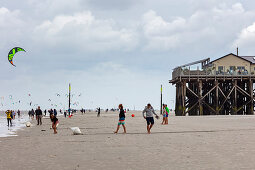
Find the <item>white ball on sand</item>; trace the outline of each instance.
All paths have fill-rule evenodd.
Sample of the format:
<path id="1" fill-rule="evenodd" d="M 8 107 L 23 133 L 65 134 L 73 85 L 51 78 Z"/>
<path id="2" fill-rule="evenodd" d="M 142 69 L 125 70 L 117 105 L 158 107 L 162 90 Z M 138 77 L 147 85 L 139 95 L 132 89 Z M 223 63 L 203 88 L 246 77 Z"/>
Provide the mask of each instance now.
<path id="1" fill-rule="evenodd" d="M 31 127 L 31 123 L 30 122 L 26 122 L 26 127 Z"/>
<path id="2" fill-rule="evenodd" d="M 82 135 L 81 131 L 80 131 L 79 127 L 71 127 L 71 131 L 72 130 L 74 135 Z"/>

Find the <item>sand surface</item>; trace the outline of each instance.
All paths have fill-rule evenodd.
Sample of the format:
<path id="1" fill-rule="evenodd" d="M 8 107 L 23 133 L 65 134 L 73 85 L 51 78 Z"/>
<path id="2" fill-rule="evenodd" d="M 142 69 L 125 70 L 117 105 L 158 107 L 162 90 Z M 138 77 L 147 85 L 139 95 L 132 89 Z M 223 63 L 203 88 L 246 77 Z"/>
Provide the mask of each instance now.
<path id="1" fill-rule="evenodd" d="M 37 126 L 35 120 L 32 122 L 34 126 L 18 131 L 18 136 L 0 138 L 0 169 L 7 170 L 36 170 L 45 169 L 54 170 L 103 169 L 156 169 L 181 169 L 185 170 L 210 169 L 255 169 L 255 116 L 218 116 L 196 117 L 177 117 L 171 116 L 169 119 L 169 125 L 161 125 L 161 120 L 156 120 L 151 134 L 146 134 L 146 122 L 142 117 L 140 112 L 136 112 L 134 119 L 130 115 L 132 112 L 127 113 L 126 125 L 128 134 L 121 134 L 124 129 L 120 129 L 120 134 L 113 134 L 118 120 L 118 113 L 109 112 L 107 113 L 102 113 L 101 117 L 96 117 L 96 113 L 87 113 L 84 115 L 78 114 L 71 118 L 59 118 L 60 122 L 57 135 L 53 135 L 53 130 L 50 129 L 51 124 L 50 120 L 43 118 L 43 126 Z M 79 126 L 84 135 L 74 136 L 69 128 Z"/>

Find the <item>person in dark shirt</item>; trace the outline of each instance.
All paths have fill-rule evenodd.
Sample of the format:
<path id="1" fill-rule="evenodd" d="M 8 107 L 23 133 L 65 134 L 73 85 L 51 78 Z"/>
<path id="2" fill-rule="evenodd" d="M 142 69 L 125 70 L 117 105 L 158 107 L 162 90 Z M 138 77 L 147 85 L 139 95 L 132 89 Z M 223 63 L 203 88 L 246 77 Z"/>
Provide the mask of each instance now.
<path id="1" fill-rule="evenodd" d="M 100 110 L 101 110 L 99 106 L 98 111 L 97 117 L 100 117 Z"/>
<path id="2" fill-rule="evenodd" d="M 53 114 L 53 110 L 51 109 L 49 110 L 48 111 L 50 115 Z"/>
<path id="3" fill-rule="evenodd" d="M 18 115 L 18 118 L 20 118 L 20 110 L 17 111 Z"/>
<path id="4" fill-rule="evenodd" d="M 40 107 L 39 105 L 35 112 L 36 113 L 37 125 L 40 125 L 38 124 L 42 125 L 42 109 L 41 111 Z"/>
<path id="5" fill-rule="evenodd" d="M 54 131 L 54 134 L 57 134 L 57 127 L 59 123 L 59 122 L 55 115 L 53 114 L 50 115 L 50 116 L 52 123 L 52 127 Z"/>
<path id="6" fill-rule="evenodd" d="M 54 116 L 57 116 L 57 110 L 55 109 L 53 110 Z"/>
<path id="7" fill-rule="evenodd" d="M 125 120 L 125 113 L 123 109 L 123 105 L 121 104 L 119 104 L 119 109 L 120 111 L 119 116 L 119 120 L 116 131 L 113 133 L 116 133 L 117 134 L 120 127 L 120 125 L 122 125 L 124 130 L 124 133 L 126 133 Z"/>
<path id="8" fill-rule="evenodd" d="M 32 121 L 34 119 L 34 115 L 35 113 L 33 109 L 31 111 Z"/>

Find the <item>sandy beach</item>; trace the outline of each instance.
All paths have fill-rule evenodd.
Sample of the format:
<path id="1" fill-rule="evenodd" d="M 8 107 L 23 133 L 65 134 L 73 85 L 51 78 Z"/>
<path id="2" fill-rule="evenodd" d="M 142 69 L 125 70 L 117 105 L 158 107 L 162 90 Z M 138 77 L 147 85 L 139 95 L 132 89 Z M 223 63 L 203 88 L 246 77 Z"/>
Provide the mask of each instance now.
<path id="1" fill-rule="evenodd" d="M 146 134 L 146 122 L 142 117 L 140 112 L 128 112 L 126 122 L 127 134 L 122 134 L 123 128 L 120 129 L 120 134 L 113 134 L 118 121 L 118 112 L 114 112 L 102 113 L 101 117 L 96 117 L 96 113 L 89 112 L 83 115 L 79 113 L 71 118 L 67 118 L 59 117 L 60 123 L 58 130 L 58 134 L 54 136 L 52 128 L 50 129 L 51 124 L 50 119 L 44 117 L 42 126 L 37 126 L 35 120 L 32 121 L 33 126 L 29 128 L 25 128 L 17 132 L 18 136 L 0 138 L 0 169 L 20 170 L 37 169 L 75 170 L 82 169 L 186 169 L 254 169 L 255 165 L 255 139 L 254 135 L 255 131 L 255 116 L 222 116 L 188 117 L 179 117 L 171 116 L 169 119 L 169 125 L 161 125 L 161 120 L 156 120 L 151 134 Z M 77 127 L 81 129 L 83 135 L 73 135 L 69 127 Z M 134 119 L 129 115 L 135 113 Z"/>

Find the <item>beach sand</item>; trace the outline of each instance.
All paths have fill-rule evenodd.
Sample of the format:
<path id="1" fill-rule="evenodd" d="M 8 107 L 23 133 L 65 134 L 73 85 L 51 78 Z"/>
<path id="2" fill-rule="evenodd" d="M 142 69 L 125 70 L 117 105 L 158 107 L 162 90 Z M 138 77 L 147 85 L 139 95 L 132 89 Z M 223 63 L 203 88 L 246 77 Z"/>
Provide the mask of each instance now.
<path id="1" fill-rule="evenodd" d="M 18 131 L 18 136 L 13 136 L 4 138 L 0 138 L 0 169 L 16 170 L 27 170 L 54 169 L 58 170 L 99 169 L 159 169 L 181 169 L 185 170 L 212 169 L 255 169 L 255 116 L 215 116 L 193 117 L 177 117 L 171 116 L 169 119 L 169 125 L 161 125 L 161 120 L 155 120 L 155 125 L 152 129 L 152 134 L 146 134 L 146 123 L 140 112 L 130 112 L 127 115 L 126 122 L 127 134 L 122 134 L 123 130 L 121 126 L 120 130 L 120 134 L 113 134 L 118 121 L 118 112 L 110 112 L 106 113 L 102 112 L 101 117 L 96 117 L 96 113 L 90 113 L 74 115 L 72 118 L 67 118 L 59 117 L 60 123 L 58 130 L 58 134 L 54 135 L 52 129 L 50 129 L 51 124 L 50 119 L 44 117 L 42 126 L 37 126 L 34 119 L 32 127 L 23 129 Z M 77 127 L 81 129 L 83 135 L 73 135 L 69 127 Z M 134 119 L 129 115 L 135 113 Z"/>

